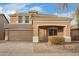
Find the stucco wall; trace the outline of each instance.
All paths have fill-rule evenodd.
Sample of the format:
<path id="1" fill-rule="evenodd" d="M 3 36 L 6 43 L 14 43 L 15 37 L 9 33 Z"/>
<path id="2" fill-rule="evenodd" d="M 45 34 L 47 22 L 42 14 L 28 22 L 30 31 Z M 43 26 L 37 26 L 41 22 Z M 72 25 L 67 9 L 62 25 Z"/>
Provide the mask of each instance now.
<path id="1" fill-rule="evenodd" d="M 29 21 L 31 25 L 32 23 L 32 16 L 31 18 L 32 14 L 18 14 L 16 15 L 11 15 L 10 18 L 11 21 L 9 22 L 12 24 L 18 24 L 18 16 L 22 16 L 22 24 L 25 24 L 25 16 L 29 16 L 30 20 L 31 21 Z"/>

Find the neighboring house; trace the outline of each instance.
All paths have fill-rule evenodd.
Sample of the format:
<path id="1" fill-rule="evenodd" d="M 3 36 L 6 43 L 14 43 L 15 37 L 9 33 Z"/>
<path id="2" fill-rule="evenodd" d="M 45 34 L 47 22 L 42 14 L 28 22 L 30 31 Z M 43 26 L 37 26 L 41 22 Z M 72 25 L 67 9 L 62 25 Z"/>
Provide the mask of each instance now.
<path id="1" fill-rule="evenodd" d="M 79 41 L 79 27 L 77 25 L 73 25 L 71 28 L 71 35 L 72 41 Z"/>
<path id="2" fill-rule="evenodd" d="M 7 19 L 4 14 L 0 14 L 0 40 L 4 40 L 5 38 L 5 33 L 4 28 L 5 30 L 5 25 L 9 23 Z"/>
<path id="3" fill-rule="evenodd" d="M 17 14 L 10 15 L 11 20 L 10 18 L 10 24 L 6 26 L 6 36 L 7 36 L 6 40 L 25 40 L 29 42 L 32 41 L 30 42 L 34 41 L 32 42 L 37 42 L 44 41 L 42 42 L 48 41 L 48 37 L 52 36 L 59 37 L 64 37 L 65 38 L 65 42 L 71 42 L 70 29 L 70 25 L 71 19 L 70 18 L 60 17 L 55 15 L 41 14 L 40 14 L 36 11 L 30 11 L 29 13 Z"/>

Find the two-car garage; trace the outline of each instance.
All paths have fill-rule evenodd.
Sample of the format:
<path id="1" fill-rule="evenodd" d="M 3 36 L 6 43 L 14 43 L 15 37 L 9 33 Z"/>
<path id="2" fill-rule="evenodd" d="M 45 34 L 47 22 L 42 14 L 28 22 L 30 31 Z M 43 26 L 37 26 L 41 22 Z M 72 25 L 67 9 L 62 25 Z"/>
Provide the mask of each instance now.
<path id="1" fill-rule="evenodd" d="M 32 26 L 31 25 L 25 26 L 27 25 L 21 25 L 23 24 L 19 25 L 21 24 L 17 25 L 8 25 L 8 31 L 7 29 L 8 34 L 7 37 L 8 35 L 8 40 L 14 40 L 25 41 L 32 42 L 33 33 L 32 28 Z"/>
<path id="2" fill-rule="evenodd" d="M 23 40 L 28 41 L 32 41 L 32 31 L 30 30 L 9 30 L 9 40 Z"/>

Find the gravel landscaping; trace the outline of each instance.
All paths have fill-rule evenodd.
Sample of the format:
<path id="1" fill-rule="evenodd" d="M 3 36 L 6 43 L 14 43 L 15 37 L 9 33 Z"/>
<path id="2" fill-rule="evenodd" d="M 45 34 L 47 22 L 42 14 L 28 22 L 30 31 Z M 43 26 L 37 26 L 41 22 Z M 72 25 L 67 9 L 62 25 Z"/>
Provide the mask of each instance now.
<path id="1" fill-rule="evenodd" d="M 36 44 L 32 44 L 34 45 L 33 48 L 35 53 L 79 53 L 79 43 L 73 43 L 61 45 L 50 45 L 47 43 L 38 43 Z"/>

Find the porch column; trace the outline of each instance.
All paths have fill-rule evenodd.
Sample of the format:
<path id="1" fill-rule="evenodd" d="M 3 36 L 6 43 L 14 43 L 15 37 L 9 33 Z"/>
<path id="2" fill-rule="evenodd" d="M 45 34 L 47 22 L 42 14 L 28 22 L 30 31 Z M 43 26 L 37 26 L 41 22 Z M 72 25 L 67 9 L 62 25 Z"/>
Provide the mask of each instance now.
<path id="1" fill-rule="evenodd" d="M 8 30 L 5 30 L 5 40 L 8 40 Z"/>
<path id="2" fill-rule="evenodd" d="M 65 26 L 64 29 L 64 34 L 65 42 L 71 42 L 70 30 L 70 27 L 69 26 Z"/>
<path id="3" fill-rule="evenodd" d="M 36 26 L 33 26 L 33 42 L 37 43 L 38 41 L 39 43 L 38 34 L 38 26 L 34 25 Z"/>

